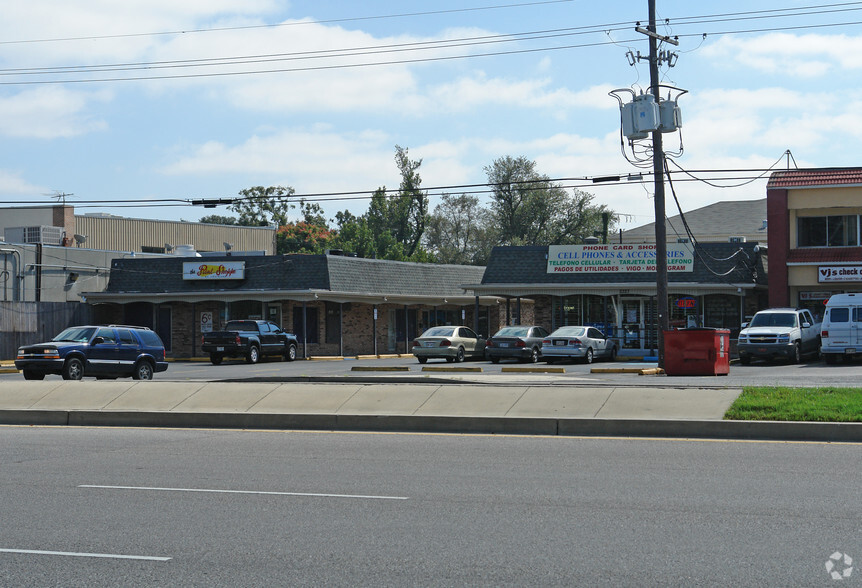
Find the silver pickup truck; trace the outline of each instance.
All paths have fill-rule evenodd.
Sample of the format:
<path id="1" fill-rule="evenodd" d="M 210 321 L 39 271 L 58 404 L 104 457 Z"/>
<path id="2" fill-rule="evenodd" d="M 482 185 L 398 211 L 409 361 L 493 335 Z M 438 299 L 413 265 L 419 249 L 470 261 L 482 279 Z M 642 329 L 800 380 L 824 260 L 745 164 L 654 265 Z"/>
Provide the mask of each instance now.
<path id="1" fill-rule="evenodd" d="M 749 323 L 744 324 L 738 338 L 738 352 L 741 365 L 748 365 L 753 358 L 772 359 L 783 358 L 795 363 L 801 361 L 802 357 L 808 355 L 818 358 L 820 347 L 820 324 L 816 322 L 808 309 L 776 308 L 757 312 Z"/>

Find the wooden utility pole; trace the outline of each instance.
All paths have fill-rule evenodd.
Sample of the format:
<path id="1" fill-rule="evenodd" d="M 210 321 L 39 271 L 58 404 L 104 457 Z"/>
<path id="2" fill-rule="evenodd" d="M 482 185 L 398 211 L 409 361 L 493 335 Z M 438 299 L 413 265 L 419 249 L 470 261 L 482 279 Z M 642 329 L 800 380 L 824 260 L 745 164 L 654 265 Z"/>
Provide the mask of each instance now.
<path id="1" fill-rule="evenodd" d="M 652 132 L 653 150 L 653 163 L 655 184 L 654 193 L 656 256 L 657 347 L 658 351 L 658 366 L 664 368 L 664 332 L 669 326 L 666 225 L 664 173 L 665 165 L 661 130 L 656 130 Z M 649 14 L 648 30 L 653 34 L 649 35 L 649 63 L 651 92 L 655 98 L 656 105 L 660 102 L 659 59 L 657 43 L 656 14 L 655 0 L 648 0 Z"/>

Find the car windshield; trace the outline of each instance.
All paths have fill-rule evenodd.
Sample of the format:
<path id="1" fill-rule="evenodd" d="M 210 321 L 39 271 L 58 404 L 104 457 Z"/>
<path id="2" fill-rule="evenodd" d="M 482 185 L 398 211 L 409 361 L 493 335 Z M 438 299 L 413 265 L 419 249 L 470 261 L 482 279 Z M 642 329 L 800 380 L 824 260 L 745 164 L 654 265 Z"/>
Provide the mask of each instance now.
<path id="1" fill-rule="evenodd" d="M 552 334 L 551 337 L 562 336 L 584 336 L 586 329 L 583 327 L 565 327 L 559 329 Z"/>
<path id="2" fill-rule="evenodd" d="M 511 326 L 509 327 L 505 327 L 497 332 L 493 337 L 526 337 L 528 333 L 528 327 Z"/>
<path id="3" fill-rule="evenodd" d="M 54 338 L 53 341 L 62 342 L 60 341 L 73 342 L 78 342 L 83 343 L 89 341 L 96 329 L 93 327 L 72 327 L 63 331 Z"/>
<path id="4" fill-rule="evenodd" d="M 455 327 L 448 326 L 444 327 L 434 327 L 427 330 L 423 333 L 422 337 L 444 337 L 453 336 L 455 329 Z"/>
<path id="5" fill-rule="evenodd" d="M 749 325 L 749 327 L 792 327 L 796 326 L 796 313 L 773 313 L 760 313 L 756 314 Z"/>

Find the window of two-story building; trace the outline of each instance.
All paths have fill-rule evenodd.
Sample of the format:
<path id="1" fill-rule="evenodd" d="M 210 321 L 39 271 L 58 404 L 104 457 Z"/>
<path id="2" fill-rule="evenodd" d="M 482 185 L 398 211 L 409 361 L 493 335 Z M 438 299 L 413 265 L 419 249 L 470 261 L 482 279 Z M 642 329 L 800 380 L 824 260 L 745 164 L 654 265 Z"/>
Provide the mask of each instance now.
<path id="1" fill-rule="evenodd" d="M 860 245 L 860 215 L 831 215 L 827 216 L 813 216 L 797 217 L 797 247 L 844 247 Z"/>

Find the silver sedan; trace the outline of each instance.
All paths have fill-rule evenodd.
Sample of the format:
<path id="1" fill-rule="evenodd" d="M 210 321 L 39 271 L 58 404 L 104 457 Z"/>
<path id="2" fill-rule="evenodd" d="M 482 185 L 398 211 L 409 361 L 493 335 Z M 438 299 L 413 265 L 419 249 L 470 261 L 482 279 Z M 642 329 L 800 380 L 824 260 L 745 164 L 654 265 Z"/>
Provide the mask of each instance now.
<path id="1" fill-rule="evenodd" d="M 543 359 L 549 363 L 564 359 L 578 359 L 588 364 L 597 358 L 606 358 L 612 361 L 615 360 L 618 351 L 616 342 L 612 339 L 607 338 L 602 332 L 595 328 L 584 326 L 567 326 L 559 328 L 543 340 L 542 351 Z"/>

